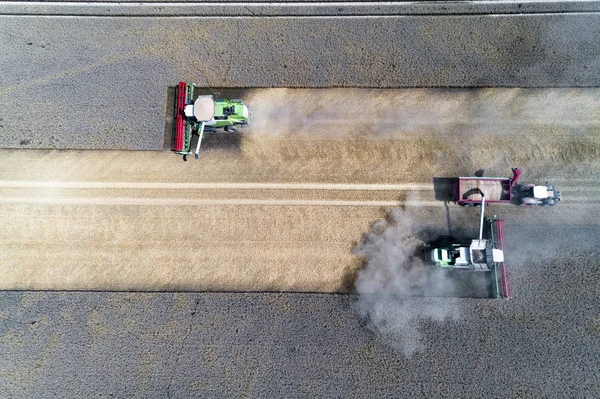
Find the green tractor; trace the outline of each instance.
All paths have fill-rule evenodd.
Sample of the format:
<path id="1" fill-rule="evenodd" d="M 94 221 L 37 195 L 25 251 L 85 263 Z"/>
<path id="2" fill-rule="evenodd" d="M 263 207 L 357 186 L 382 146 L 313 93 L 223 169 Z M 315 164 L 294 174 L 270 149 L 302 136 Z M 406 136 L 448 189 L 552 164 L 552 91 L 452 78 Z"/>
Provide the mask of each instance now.
<path id="1" fill-rule="evenodd" d="M 216 100 L 210 95 L 199 96 L 194 100 L 194 83 L 179 82 L 176 95 L 175 120 L 175 134 L 172 151 L 185 157 L 191 153 L 191 138 L 194 133 L 199 135 L 194 158 L 198 159 L 200 147 L 204 132 L 217 132 L 217 129 L 222 129 L 226 132 L 233 133 L 237 131 L 236 126 L 247 125 L 250 120 L 248 107 L 242 100 L 228 100 L 222 99 Z"/>

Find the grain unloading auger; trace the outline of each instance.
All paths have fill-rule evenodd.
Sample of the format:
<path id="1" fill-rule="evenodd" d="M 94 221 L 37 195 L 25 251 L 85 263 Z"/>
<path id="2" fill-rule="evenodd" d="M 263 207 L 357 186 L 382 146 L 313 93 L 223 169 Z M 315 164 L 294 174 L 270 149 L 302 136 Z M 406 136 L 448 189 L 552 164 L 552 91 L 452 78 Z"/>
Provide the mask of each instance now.
<path id="1" fill-rule="evenodd" d="M 172 151 L 185 157 L 191 153 L 191 143 L 194 132 L 198 135 L 198 140 L 194 154 L 197 160 L 204 132 L 215 132 L 219 129 L 224 129 L 225 132 L 236 133 L 235 126 L 248 124 L 250 119 L 247 105 L 242 100 L 227 100 L 223 99 L 215 100 L 212 95 L 200 95 L 194 101 L 194 83 L 179 82 L 176 91 L 175 114 L 175 132 L 173 142 Z"/>
<path id="2" fill-rule="evenodd" d="M 486 200 L 484 192 L 480 191 L 481 200 L 480 226 L 478 239 L 473 239 L 470 245 L 456 244 L 431 249 L 429 257 L 434 267 L 450 269 L 462 269 L 483 272 L 491 272 L 493 297 L 508 299 L 512 297 L 510 290 L 508 276 L 504 260 L 504 221 L 495 217 L 485 217 L 484 213 Z"/>

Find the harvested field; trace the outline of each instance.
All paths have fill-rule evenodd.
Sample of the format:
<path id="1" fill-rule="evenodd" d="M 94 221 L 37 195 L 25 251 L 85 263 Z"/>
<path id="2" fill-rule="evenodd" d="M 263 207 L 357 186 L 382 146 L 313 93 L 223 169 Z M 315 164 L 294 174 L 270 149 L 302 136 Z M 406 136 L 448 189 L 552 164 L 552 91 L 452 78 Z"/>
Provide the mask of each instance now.
<path id="1" fill-rule="evenodd" d="M 427 178 L 419 163 L 404 162 L 401 152 L 391 159 L 387 139 L 364 140 L 363 149 L 380 155 L 362 159 L 356 141 L 322 137 L 317 148 L 300 144 L 295 140 L 286 141 L 285 137 L 277 137 L 278 143 L 297 150 L 288 159 L 278 159 L 277 146 L 272 146 L 274 158 L 267 160 L 248 153 L 243 145 L 239 156 L 208 150 L 200 162 L 183 162 L 169 153 L 90 152 L 33 150 L 25 152 L 4 150 L 0 175 L 0 223 L 6 234 L 0 238 L 0 253 L 6 266 L 0 289 L 102 290 L 152 291 L 157 290 L 339 292 L 352 292 L 354 278 L 363 263 L 351 252 L 361 236 L 372 224 L 395 208 L 406 207 L 430 239 L 450 231 L 476 231 L 478 213 L 454 206 L 445 210 L 443 201 L 437 201 L 430 174 Z M 597 184 L 593 167 L 569 179 L 555 162 L 552 169 L 524 166 L 524 181 L 537 174 L 559 186 L 565 200 L 554 209 L 495 206 L 488 211 L 505 217 L 508 223 L 522 224 L 523 218 L 544 228 L 575 223 L 596 225 Z M 452 176 L 450 168 L 443 170 L 441 164 L 432 164 L 442 176 Z M 311 148 L 330 155 L 320 157 L 313 154 Z M 469 166 L 463 163 L 462 174 L 470 173 Z M 350 155 L 335 158 L 344 151 Z"/>

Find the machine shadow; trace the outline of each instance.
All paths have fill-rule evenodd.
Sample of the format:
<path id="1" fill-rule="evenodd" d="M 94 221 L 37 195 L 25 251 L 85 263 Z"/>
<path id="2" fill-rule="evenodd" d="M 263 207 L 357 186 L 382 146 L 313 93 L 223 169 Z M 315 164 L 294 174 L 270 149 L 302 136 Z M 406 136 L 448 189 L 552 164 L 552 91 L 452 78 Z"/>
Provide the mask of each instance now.
<path id="1" fill-rule="evenodd" d="M 205 132 L 201 143 L 200 158 L 203 152 L 225 152 L 231 154 L 237 154 L 242 152 L 241 149 L 242 134 L 238 132 L 234 133 L 222 132 Z M 191 148 L 195 150 L 199 136 L 194 134 L 191 141 Z M 192 154 L 191 158 L 193 158 Z"/>
<path id="2" fill-rule="evenodd" d="M 176 87 L 172 86 L 167 88 L 167 95 L 165 107 L 165 124 L 164 131 L 163 150 L 167 151 L 171 150 L 174 138 L 175 130 L 175 122 L 176 103 L 175 99 Z"/>
<path id="3" fill-rule="evenodd" d="M 435 198 L 437 200 L 447 202 L 451 202 L 455 201 L 456 195 L 456 189 L 458 181 L 458 178 L 454 178 L 434 177 L 433 179 Z"/>

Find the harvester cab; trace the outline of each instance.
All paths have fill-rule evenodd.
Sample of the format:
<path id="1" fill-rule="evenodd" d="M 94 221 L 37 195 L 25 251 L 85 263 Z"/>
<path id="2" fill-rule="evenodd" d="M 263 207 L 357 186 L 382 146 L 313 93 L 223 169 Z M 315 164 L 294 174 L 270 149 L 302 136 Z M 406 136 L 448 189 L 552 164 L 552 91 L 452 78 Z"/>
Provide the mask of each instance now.
<path id="1" fill-rule="evenodd" d="M 494 248 L 492 242 L 487 239 L 473 239 L 470 245 L 453 244 L 447 247 L 436 248 L 431 251 L 431 260 L 436 267 L 456 269 L 466 269 L 474 271 L 491 271 L 494 264 L 504 261 L 504 255 L 502 249 Z"/>
<path id="2" fill-rule="evenodd" d="M 194 132 L 198 135 L 198 140 L 194 154 L 197 160 L 203 136 L 205 131 L 216 132 L 219 127 L 232 134 L 236 132 L 235 126 L 248 124 L 250 117 L 247 105 L 242 100 L 215 100 L 212 95 L 200 95 L 194 101 L 194 83 L 179 82 L 176 93 L 175 116 L 175 134 L 173 142 L 172 151 L 183 156 L 185 161 L 187 155 L 191 154 L 191 143 Z"/>

